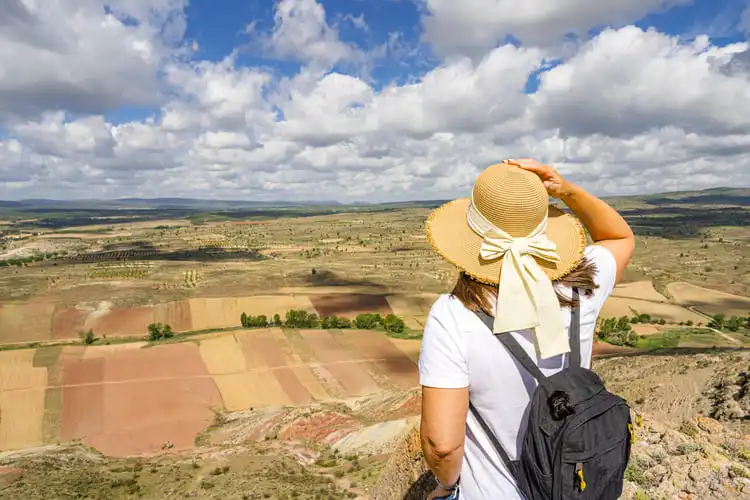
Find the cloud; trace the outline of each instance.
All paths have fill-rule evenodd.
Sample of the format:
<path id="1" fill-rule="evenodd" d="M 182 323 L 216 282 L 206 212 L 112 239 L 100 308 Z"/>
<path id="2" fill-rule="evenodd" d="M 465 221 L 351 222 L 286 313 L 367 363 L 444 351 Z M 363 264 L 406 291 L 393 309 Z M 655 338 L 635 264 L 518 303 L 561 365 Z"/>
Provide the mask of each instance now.
<path id="1" fill-rule="evenodd" d="M 546 0 L 464 0 L 460 2 L 452 0 L 423 0 L 424 14 L 422 18 L 424 29 L 423 39 L 434 46 L 439 53 L 448 55 L 459 54 L 478 55 L 494 47 L 508 36 L 512 36 L 526 44 L 543 45 L 554 44 L 567 34 L 584 35 L 590 28 L 605 25 L 620 26 L 638 19 L 655 10 L 666 10 L 676 5 L 689 3 L 693 0 L 613 0 L 594 2 L 587 0 L 558 0 L 553 2 Z"/>
<path id="2" fill-rule="evenodd" d="M 354 47 L 343 42 L 339 38 L 337 29 L 329 25 L 326 20 L 326 13 L 323 5 L 314 0 L 280 0 L 276 6 L 273 31 L 264 43 L 269 51 L 275 56 L 295 60 L 307 65 L 322 69 L 327 69 L 339 62 L 353 58 L 359 51 Z"/>
<path id="3" fill-rule="evenodd" d="M 111 40 L 149 41 L 154 57 L 133 65 L 131 58 L 112 56 L 121 44 L 93 54 L 97 63 L 134 79 L 123 83 L 99 70 L 93 62 L 79 68 L 74 85 L 88 109 L 69 96 L 54 105 L 13 92 L 16 107 L 0 133 L 0 198 L 39 197 L 193 196 L 206 198 L 362 201 L 443 198 L 466 195 L 478 171 L 503 158 L 529 156 L 553 163 L 573 179 L 599 194 L 636 193 L 726 185 L 750 185 L 750 75 L 747 42 L 718 46 L 702 35 L 690 40 L 632 26 L 605 29 L 591 39 L 567 48 L 501 45 L 471 55 L 458 52 L 410 75 L 408 82 L 377 82 L 340 67 L 362 49 L 345 44 L 326 20 L 322 5 L 311 0 L 279 1 L 275 15 L 276 26 L 267 39 L 276 43 L 275 52 L 303 63 L 298 71 L 286 75 L 272 68 L 246 65 L 238 50 L 219 61 L 200 60 L 183 50 L 184 34 L 180 2 L 121 1 L 106 13 L 91 0 L 81 4 L 49 3 L 70 25 L 77 15 L 117 26 Z M 41 49 L 55 32 L 23 30 L 10 37 L 13 26 L 27 26 L 43 14 L 17 7 L 0 21 L 0 35 L 24 46 L 30 61 L 1 63 L 28 70 L 47 57 L 75 61 L 81 49 Z M 115 123 L 105 117 L 105 110 L 132 102 L 114 91 L 128 85 L 145 94 L 159 103 L 150 117 Z M 549 4 L 547 12 L 523 19 L 541 29 L 560 13 L 558 6 Z M 20 70 L 0 80 L 0 88 L 20 88 L 28 75 Z M 59 74 L 43 73 L 51 89 L 66 89 Z M 610 21 L 642 14 L 622 8 Z M 607 17 L 587 13 L 581 25 Z M 529 79 L 538 78 L 538 90 L 528 95 Z M 174 26 L 173 33 L 167 36 L 155 26 Z"/>
<path id="4" fill-rule="evenodd" d="M 585 45 L 568 61 L 542 75 L 539 90 L 533 98 L 536 122 L 544 128 L 557 128 L 566 135 L 585 135 L 598 133 L 615 136 L 636 134 L 650 129 L 672 126 L 688 131 L 706 134 L 729 134 L 747 131 L 750 108 L 750 82 L 747 74 L 728 75 L 722 68 L 748 49 L 748 44 L 743 43 L 720 47 L 711 46 L 707 37 L 699 37 L 691 43 L 681 44 L 678 37 L 671 37 L 652 30 L 647 31 L 631 26 L 616 30 L 607 30 Z"/>
<path id="5" fill-rule="evenodd" d="M 47 110 L 65 110 L 77 113 L 104 113 L 125 105 L 158 105 L 160 95 L 157 74 L 161 65 L 178 48 L 173 44 L 183 38 L 185 26 L 183 0 L 122 0 L 111 2 L 96 0 L 52 0 L 44 2 L 31 2 L 19 0 L 6 0 L 3 4 L 3 15 L 0 21 L 0 125 L 9 119 L 38 116 Z"/>

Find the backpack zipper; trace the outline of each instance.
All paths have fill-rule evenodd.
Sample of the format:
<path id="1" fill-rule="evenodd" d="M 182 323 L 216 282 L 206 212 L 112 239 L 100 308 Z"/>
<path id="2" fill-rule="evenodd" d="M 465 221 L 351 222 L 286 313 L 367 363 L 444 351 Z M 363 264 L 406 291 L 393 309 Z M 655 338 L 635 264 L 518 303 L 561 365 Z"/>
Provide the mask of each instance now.
<path id="1" fill-rule="evenodd" d="M 577 462 L 575 468 L 577 478 L 578 476 L 579 487 L 579 491 L 582 492 L 586 489 L 586 483 L 584 477 L 583 469 L 583 465 L 581 462 Z"/>

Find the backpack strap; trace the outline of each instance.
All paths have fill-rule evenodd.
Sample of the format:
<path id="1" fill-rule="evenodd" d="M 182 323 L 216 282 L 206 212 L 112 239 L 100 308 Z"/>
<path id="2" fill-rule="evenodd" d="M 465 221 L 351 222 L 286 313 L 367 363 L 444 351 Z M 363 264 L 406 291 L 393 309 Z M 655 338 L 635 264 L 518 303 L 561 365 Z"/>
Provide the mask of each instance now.
<path id="1" fill-rule="evenodd" d="M 580 302 L 580 296 L 578 288 L 573 287 L 573 301 L 575 302 L 575 306 L 571 309 L 571 318 L 569 332 L 570 354 L 568 366 L 581 366 L 581 358 L 580 323 L 581 319 Z"/>
<path id="2" fill-rule="evenodd" d="M 475 418 L 489 439 L 491 443 L 498 453 L 506 468 L 517 481 L 517 478 L 516 466 L 499 441 L 487 424 L 471 401 L 470 400 L 469 407 Z"/>
<path id="3" fill-rule="evenodd" d="M 514 337 L 509 333 L 495 334 L 495 336 L 506 348 L 515 359 L 542 385 L 547 385 L 547 378 Z M 493 318 L 481 311 L 475 313 L 492 332 L 493 327 Z"/>

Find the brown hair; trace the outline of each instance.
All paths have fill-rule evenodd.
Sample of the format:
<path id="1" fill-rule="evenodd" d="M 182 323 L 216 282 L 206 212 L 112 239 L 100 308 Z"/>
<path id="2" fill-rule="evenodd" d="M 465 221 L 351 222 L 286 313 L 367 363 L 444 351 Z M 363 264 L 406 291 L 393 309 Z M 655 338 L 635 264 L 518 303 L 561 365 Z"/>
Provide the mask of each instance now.
<path id="1" fill-rule="evenodd" d="M 493 302 L 497 295 L 497 286 L 483 283 L 473 279 L 466 272 L 461 272 L 457 282 L 451 294 L 463 303 L 465 307 L 476 312 L 482 311 L 492 317 L 494 310 Z M 574 300 L 563 295 L 557 287 L 560 286 L 577 287 L 583 296 L 590 297 L 598 286 L 594 280 L 597 270 L 595 264 L 584 257 L 578 265 L 569 273 L 553 282 L 558 300 L 562 307 L 573 307 L 577 305 Z"/>

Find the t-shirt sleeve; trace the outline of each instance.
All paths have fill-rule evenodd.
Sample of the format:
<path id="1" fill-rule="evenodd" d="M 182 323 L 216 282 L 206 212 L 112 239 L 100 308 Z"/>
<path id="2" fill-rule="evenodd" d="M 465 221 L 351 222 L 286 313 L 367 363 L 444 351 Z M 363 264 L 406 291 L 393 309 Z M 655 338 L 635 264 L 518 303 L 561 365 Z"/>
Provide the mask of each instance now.
<path id="1" fill-rule="evenodd" d="M 419 364 L 420 380 L 421 385 L 430 387 L 455 389 L 469 387 L 469 375 L 468 368 L 461 342 L 461 333 L 447 326 L 446 318 L 440 318 L 447 312 L 445 307 L 433 307 L 426 321 L 420 352 Z"/>
<path id="2" fill-rule="evenodd" d="M 617 265 L 614 257 L 610 250 L 605 247 L 597 245 L 591 245 L 585 249 L 585 255 L 591 262 L 595 264 L 597 270 L 595 280 L 598 287 L 595 291 L 592 302 L 596 312 L 600 311 L 608 297 L 612 294 L 615 285 L 617 270 Z"/>

